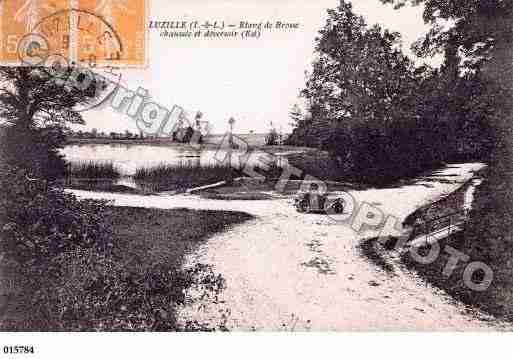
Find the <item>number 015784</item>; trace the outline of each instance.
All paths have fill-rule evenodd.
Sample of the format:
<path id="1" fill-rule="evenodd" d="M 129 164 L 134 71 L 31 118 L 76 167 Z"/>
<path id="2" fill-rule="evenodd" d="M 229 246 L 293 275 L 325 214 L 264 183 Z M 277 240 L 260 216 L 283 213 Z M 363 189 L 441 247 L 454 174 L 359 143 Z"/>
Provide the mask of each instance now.
<path id="1" fill-rule="evenodd" d="M 33 346 L 15 345 L 13 346 L 3 346 L 3 353 L 6 354 L 33 354 L 36 352 L 35 351 Z"/>

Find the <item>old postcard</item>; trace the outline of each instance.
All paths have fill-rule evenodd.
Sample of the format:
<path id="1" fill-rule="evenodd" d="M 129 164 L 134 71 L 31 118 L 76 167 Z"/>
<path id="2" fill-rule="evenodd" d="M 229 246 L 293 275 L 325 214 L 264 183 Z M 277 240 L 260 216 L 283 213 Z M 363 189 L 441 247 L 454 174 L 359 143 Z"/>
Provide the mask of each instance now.
<path id="1" fill-rule="evenodd" d="M 242 1 L 92 0 L 0 0 L 0 181 L 0 329 L 5 332 L 104 332 L 263 331 L 267 332 L 438 331 L 511 331 L 513 314 L 512 161 L 513 6 L 510 1 L 324 0 Z M 4 354 L 37 353 L 37 347 L 28 343 L 5 343 Z"/>

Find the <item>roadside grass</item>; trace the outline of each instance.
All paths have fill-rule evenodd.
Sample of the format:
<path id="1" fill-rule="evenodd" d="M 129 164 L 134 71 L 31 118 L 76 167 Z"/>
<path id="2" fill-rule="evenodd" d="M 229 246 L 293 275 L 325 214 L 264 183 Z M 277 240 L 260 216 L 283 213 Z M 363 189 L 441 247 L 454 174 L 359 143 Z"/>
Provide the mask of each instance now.
<path id="1" fill-rule="evenodd" d="M 71 189 L 89 191 L 96 191 L 116 193 L 129 194 L 146 194 L 146 193 L 138 189 L 122 185 L 115 184 L 115 180 L 109 179 L 86 179 L 68 178 L 63 181 L 63 185 L 67 188 Z M 149 190 L 148 193 L 152 193 Z"/>
<path id="2" fill-rule="evenodd" d="M 423 265 L 414 261 L 408 253 L 403 254 L 401 260 L 408 268 L 413 269 L 428 282 L 443 290 L 456 299 L 470 306 L 475 307 L 498 318 L 513 322 L 513 273 L 511 262 L 513 255 L 512 237 L 507 235 L 506 228 L 510 228 L 512 219 L 511 212 L 504 203 L 510 206 L 510 202 L 498 200 L 510 196 L 506 186 L 501 182 L 502 178 L 496 178 L 487 174 L 483 183 L 476 189 L 473 207 L 470 213 L 470 218 L 465 230 L 451 235 L 438 243 L 442 249 L 436 261 L 428 265 Z M 473 290 L 466 285 L 464 279 L 464 272 L 470 262 L 482 262 L 489 266 L 493 273 L 493 279 L 491 284 L 487 289 L 480 291 Z M 448 245 L 469 257 L 467 261 L 458 261 L 449 277 L 441 274 L 452 256 L 444 250 Z M 480 284 L 484 277 L 484 272 L 480 270 L 474 272 L 471 281 Z M 420 248 L 419 253 L 424 256 L 431 248 Z"/>
<path id="3" fill-rule="evenodd" d="M 443 250 L 441 250 L 435 261 L 429 264 L 422 264 L 413 259 L 409 251 L 401 252 L 401 261 L 408 269 L 413 270 L 424 280 L 438 288 L 443 290 L 451 296 L 465 304 L 483 309 L 492 314 L 497 311 L 485 310 L 491 308 L 492 302 L 489 297 L 483 302 L 484 297 L 478 293 L 473 291 L 465 286 L 463 282 L 463 275 L 466 263 L 459 263 L 449 277 L 444 276 L 443 272 L 449 261 L 451 255 Z M 448 246 L 465 253 L 464 246 L 466 240 L 464 232 L 458 232 L 440 241 L 439 244 L 442 249 Z M 421 256 L 427 256 L 432 248 L 429 244 L 425 246 L 419 246 L 415 251 Z"/>
<path id="4" fill-rule="evenodd" d="M 204 191 L 206 192 L 201 192 L 200 196 L 205 199 L 224 200 L 269 200 L 273 198 L 270 194 L 259 192 L 243 192 L 221 193 L 213 191 Z"/>
<path id="5" fill-rule="evenodd" d="M 214 189 L 206 189 L 199 192 L 200 196 L 208 199 L 231 200 L 266 200 L 276 198 L 292 196 L 298 193 L 303 186 L 308 186 L 310 182 L 315 183 L 315 181 L 292 180 L 279 180 L 279 177 L 274 177 L 268 180 L 262 180 L 246 177 L 239 177 L 231 183 Z M 325 183 L 329 192 L 347 191 L 351 189 L 360 188 L 353 184 L 338 182 L 326 181 Z"/>
<path id="6" fill-rule="evenodd" d="M 221 232 L 234 225 L 253 219 L 251 215 L 240 212 L 194 210 L 186 209 L 161 209 L 122 207 L 111 207 L 115 248 L 113 253 L 126 268 L 137 268 L 145 272 L 147 276 L 159 278 L 159 267 L 181 268 L 185 255 L 193 251 L 215 233 Z M 184 293 L 191 286 L 203 285 L 204 296 L 215 296 L 222 288 L 222 273 L 216 274 L 207 266 L 195 267 L 194 272 L 184 272 L 188 276 L 200 276 L 201 279 L 177 277 L 171 284 L 177 292 Z M 220 328 L 212 327 L 207 328 L 199 323 L 189 323 L 187 327 L 181 330 L 214 330 Z M 166 313 L 170 322 L 176 322 L 176 311 Z"/>
<path id="7" fill-rule="evenodd" d="M 77 178 L 98 179 L 116 179 L 120 177 L 119 171 L 117 170 L 112 162 L 96 162 L 91 161 L 87 162 L 72 163 L 68 165 L 67 174 L 66 172 L 67 177 Z"/>
<path id="8" fill-rule="evenodd" d="M 234 225 L 242 223 L 253 218 L 251 215 L 240 212 L 179 209 L 165 209 L 122 207 L 109 207 L 112 214 L 111 223 L 117 245 L 115 252 L 122 261 L 130 265 L 149 267 L 159 263 L 171 263 L 180 264 L 185 254 L 190 252 L 212 235 Z"/>
<path id="9" fill-rule="evenodd" d="M 149 168 L 137 168 L 134 179 L 141 182 L 154 184 L 158 187 L 160 191 L 165 191 L 189 188 L 206 185 L 222 181 L 226 181 L 230 182 L 241 174 L 232 167 L 221 165 L 199 166 L 187 166 L 185 165 L 177 166 L 162 164 L 161 165 Z"/>
<path id="10" fill-rule="evenodd" d="M 185 296 L 188 288 L 200 293 L 202 298 L 216 298 L 225 285 L 221 274 L 214 273 L 211 267 L 198 263 L 189 268 L 183 268 L 185 256 L 214 234 L 253 218 L 247 214 L 239 212 L 209 211 L 182 209 L 163 209 L 120 207 L 106 207 L 106 224 L 110 227 L 108 247 L 101 249 L 76 248 L 56 257 L 52 262 L 51 270 L 33 278 L 37 281 L 32 283 L 32 276 L 17 276 L 25 279 L 22 290 L 1 303 L 0 330 L 17 331 L 198 331 L 225 330 L 223 323 L 203 323 L 189 322 L 184 325 L 177 323 L 176 313 L 177 307 L 192 299 Z M 19 272 L 19 266 L 13 268 L 15 274 Z M 59 268 L 55 274 L 52 268 Z"/>
<path id="11" fill-rule="evenodd" d="M 440 252 L 434 261 L 428 264 L 420 263 L 412 257 L 411 251 L 399 249 L 399 253 L 392 253 L 396 244 L 395 240 L 385 241 L 385 245 L 374 245 L 380 238 L 367 239 L 359 247 L 362 255 L 375 265 L 387 272 L 391 273 L 394 268 L 387 260 L 393 255 L 394 261 L 398 260 L 405 268 L 416 272 L 423 280 L 444 291 L 453 298 L 470 307 L 478 309 L 498 319 L 513 322 L 513 286 L 511 261 L 513 250 L 508 237 L 504 235 L 504 229 L 511 225 L 511 217 L 506 215 L 498 216 L 497 213 L 508 213 L 500 207 L 500 203 L 492 199 L 491 192 L 497 197 L 507 196 L 505 189 L 489 179 L 481 170 L 478 175 L 485 175 L 485 181 L 475 189 L 474 201 L 465 229 L 438 241 Z M 469 184 L 466 184 L 451 194 L 434 203 L 424 206 L 407 217 L 403 223 L 407 226 L 413 226 L 417 218 L 428 220 L 461 210 L 464 194 Z M 471 262 L 482 262 L 489 266 L 493 273 L 493 280 L 488 288 L 481 291 L 474 290 L 465 283 L 465 270 Z M 415 252 L 422 257 L 428 256 L 432 249 L 432 245 L 426 244 L 416 248 Z M 458 260 L 455 264 L 450 261 L 455 260 L 450 251 L 446 250 L 450 247 L 467 256 L 467 260 Z M 470 279 L 476 285 L 484 280 L 484 271 L 476 270 Z M 423 227 L 415 235 L 420 235 L 428 233 Z M 453 264 L 450 275 L 443 274 Z M 482 320 L 493 320 L 484 316 Z"/>
<path id="12" fill-rule="evenodd" d="M 503 314 L 503 307 L 498 304 L 488 292 L 478 292 L 470 290 L 463 282 L 463 278 L 465 267 L 467 263 L 460 262 L 449 277 L 444 276 L 443 273 L 452 256 L 443 250 L 448 245 L 464 253 L 469 253 L 465 248 L 467 240 L 466 241 L 464 232 L 458 232 L 438 242 L 442 249 L 434 262 L 427 264 L 420 263 L 412 258 L 410 251 L 406 250 L 395 253 L 394 249 L 396 242 L 396 238 L 391 238 L 383 244 L 379 243 L 380 238 L 377 237 L 364 240 L 358 247 L 362 256 L 378 268 L 384 271 L 388 276 L 396 276 L 396 268 L 391 261 L 409 270 L 414 271 L 424 280 L 434 286 L 444 291 L 453 298 L 471 307 L 480 309 L 489 314 L 499 317 L 505 317 Z M 430 245 L 420 246 L 415 251 L 421 256 L 428 256 L 432 248 Z M 478 282 L 482 279 L 478 273 L 472 280 Z M 482 317 L 481 320 L 487 320 L 487 317 Z M 467 312 L 471 313 L 470 308 Z"/>
<path id="13" fill-rule="evenodd" d="M 392 249 L 395 244 L 397 239 L 391 238 L 383 245 L 379 243 L 380 237 L 374 237 L 372 238 L 368 238 L 362 241 L 357 247 L 364 258 L 382 270 L 386 273 L 391 276 L 395 275 L 395 271 L 394 266 L 387 262 L 387 256 L 386 251 Z"/>

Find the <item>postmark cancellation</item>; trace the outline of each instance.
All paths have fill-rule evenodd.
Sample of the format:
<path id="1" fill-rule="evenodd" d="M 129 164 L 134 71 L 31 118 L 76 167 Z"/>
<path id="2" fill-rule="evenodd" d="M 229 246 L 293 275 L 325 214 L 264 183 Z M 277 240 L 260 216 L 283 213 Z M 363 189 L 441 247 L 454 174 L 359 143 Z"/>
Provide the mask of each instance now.
<path id="1" fill-rule="evenodd" d="M 18 51 L 21 42 L 30 35 L 45 39 L 45 52 L 49 55 L 63 56 L 71 62 L 92 64 L 96 66 L 133 67 L 144 67 L 147 62 L 147 41 L 146 34 L 147 0 L 0 0 L 0 64 L 5 65 L 18 65 L 22 64 Z"/>

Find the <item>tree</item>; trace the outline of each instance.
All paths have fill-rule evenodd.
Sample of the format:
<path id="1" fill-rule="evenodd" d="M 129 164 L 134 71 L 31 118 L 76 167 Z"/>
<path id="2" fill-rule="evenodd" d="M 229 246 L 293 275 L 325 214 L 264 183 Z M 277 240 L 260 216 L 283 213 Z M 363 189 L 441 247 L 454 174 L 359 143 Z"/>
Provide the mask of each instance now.
<path id="1" fill-rule="evenodd" d="M 340 176 L 351 177 L 355 180 L 379 184 L 410 176 L 445 162 L 466 159 L 478 159 L 486 153 L 490 143 L 489 129 L 484 119 L 490 107 L 490 101 L 480 101 L 484 89 L 482 81 L 471 71 L 461 73 L 454 62 L 449 62 L 439 70 L 424 66 L 417 67 L 401 52 L 401 35 L 376 26 L 368 27 L 362 17 L 353 13 L 352 5 L 342 0 L 338 8 L 328 10 L 328 18 L 316 41 L 316 58 L 302 94 L 307 101 L 307 115 L 302 116 L 298 106 L 294 106 L 291 113 L 295 128 L 287 140 L 287 144 L 315 147 L 329 151 L 334 162 L 338 164 Z"/>
<path id="2" fill-rule="evenodd" d="M 392 3 L 397 7 L 408 5 L 424 5 L 424 21 L 432 26 L 427 35 L 416 43 L 415 49 L 420 56 L 429 56 L 435 53 L 445 53 L 444 69 L 458 74 L 460 79 L 462 73 L 474 75 L 473 81 L 478 89 L 466 102 L 466 113 L 478 113 L 481 122 L 485 122 L 490 131 L 489 166 L 485 183 L 478 188 L 461 249 L 468 255 L 471 261 L 481 261 L 490 265 L 494 273 L 493 283 L 488 290 L 481 293 L 471 292 L 461 283 L 453 287 L 494 314 L 511 318 L 513 314 L 513 271 L 511 267 L 511 258 L 513 254 L 513 231 L 511 225 L 513 218 L 513 80 L 513 49 L 511 45 L 513 38 L 513 7 L 511 1 L 489 0 L 381 0 L 385 3 Z M 440 26 L 445 22 L 453 23 L 453 26 Z M 462 272 L 463 263 L 456 270 Z"/>
<path id="3" fill-rule="evenodd" d="M 328 20 L 316 41 L 317 58 L 303 94 L 308 101 L 313 117 L 323 117 L 329 122 L 343 122 L 346 118 L 352 122 L 385 121 L 395 117 L 411 116 L 411 109 L 408 102 L 410 92 L 415 83 L 412 71 L 414 66 L 400 50 L 400 35 L 374 26 L 368 29 L 363 18 L 353 13 L 351 4 L 341 0 L 339 8 L 328 10 Z"/>
<path id="4" fill-rule="evenodd" d="M 293 132 L 285 141 L 285 145 L 292 145 L 312 147 L 319 147 L 315 137 L 314 131 L 312 124 L 312 119 L 309 114 L 303 115 L 300 107 L 296 103 L 292 108 L 290 113 L 290 117 L 292 121 L 290 124 L 293 128 Z"/>
<path id="5" fill-rule="evenodd" d="M 513 9 L 510 1 L 496 0 L 489 0 L 483 1 L 473 0 L 380 0 L 384 3 L 394 4 L 395 8 L 400 8 L 408 4 L 415 6 L 424 5 L 423 19 L 426 23 L 431 25 L 430 31 L 413 46 L 419 56 L 428 56 L 438 53 L 445 53 L 446 63 L 453 61 L 461 53 L 465 56 L 460 57 L 461 65 L 470 68 L 477 68 L 489 59 L 490 54 L 494 57 L 504 51 L 511 39 L 513 29 L 510 26 L 513 15 Z M 453 26 L 443 26 L 452 21 Z"/>
<path id="6" fill-rule="evenodd" d="M 195 116 L 195 124 L 196 130 L 201 130 L 201 120 L 203 117 L 204 116 L 202 112 L 200 111 L 198 111 Z"/>
<path id="7" fill-rule="evenodd" d="M 0 67 L 0 80 L 4 86 L 0 91 L 0 117 L 4 119 L 7 125 L 13 126 L 22 131 L 52 125 L 62 125 L 66 123 L 85 124 L 79 112 L 73 110 L 75 106 L 89 102 L 97 96 L 95 80 L 84 90 L 78 85 L 69 85 L 67 82 L 63 84 L 55 80 L 59 75 L 38 67 Z M 66 69 L 63 75 L 70 75 L 76 69 Z M 78 77 L 80 82 L 80 74 Z"/>
<path id="8" fill-rule="evenodd" d="M 53 178 L 64 171 L 64 162 L 58 152 L 58 148 L 62 147 L 65 141 L 64 130 L 66 124 L 84 124 L 83 120 L 79 112 L 73 110 L 77 105 L 84 104 L 94 99 L 98 94 L 97 88 L 102 86 L 95 81 L 91 81 L 90 86 L 84 89 L 78 84 L 56 81 L 57 78 L 66 78 L 75 71 L 77 81 L 83 80 L 85 76 L 81 74 L 79 70 L 71 68 L 50 71 L 41 67 L 0 67 L 0 80 L 2 84 L 0 91 L 0 117 L 3 121 L 4 133 L 2 144 L 3 159 L 8 163 L 27 169 L 32 175 Z"/>
<path id="9" fill-rule="evenodd" d="M 266 135 L 265 140 L 265 144 L 268 146 L 273 146 L 278 145 L 279 140 L 279 136 L 277 131 L 272 122 L 271 123 L 271 127 L 268 134 Z"/>
<path id="10" fill-rule="evenodd" d="M 419 56 L 428 56 L 438 53 L 445 53 L 445 68 L 453 68 L 460 72 L 470 71 L 476 74 L 485 84 L 488 93 L 482 95 L 485 102 L 494 96 L 494 107 L 493 114 L 489 114 L 488 119 L 495 132 L 497 144 L 494 149 L 493 154 L 495 166 L 503 168 L 504 175 L 513 171 L 513 132 L 510 120 L 513 116 L 513 64 L 511 60 L 513 56 L 513 48 L 511 44 L 513 37 L 513 9 L 511 1 L 493 0 L 482 1 L 474 0 L 469 1 L 459 0 L 381 0 L 385 3 L 393 3 L 397 9 L 408 4 L 425 6 L 423 17 L 425 22 L 431 25 L 431 29 L 424 38 L 419 39 L 414 48 Z M 453 22 L 453 26 L 440 26 L 448 22 Z"/>
<path id="11" fill-rule="evenodd" d="M 236 121 L 235 120 L 233 117 L 230 117 L 228 121 L 230 128 L 230 133 L 234 132 L 233 131 L 233 128 Z"/>
<path id="12" fill-rule="evenodd" d="M 338 163 L 345 166 L 344 170 L 359 173 L 362 178 L 376 178 L 393 174 L 401 176 L 429 160 L 427 159 L 408 160 L 408 154 L 417 139 L 411 138 L 406 134 L 420 122 L 421 115 L 417 110 L 417 99 L 415 94 L 419 89 L 423 73 L 415 68 L 412 62 L 400 51 L 400 35 L 377 26 L 367 27 L 363 18 L 353 13 L 351 4 L 342 0 L 337 8 L 328 10 L 328 18 L 325 25 L 320 31 L 316 41 L 316 59 L 313 65 L 313 71 L 307 78 L 306 86 L 301 94 L 307 100 L 310 117 L 297 122 L 297 132 L 293 133 L 289 141 L 297 142 L 298 132 L 307 137 L 303 144 L 317 147 L 329 151 Z"/>
<path id="13" fill-rule="evenodd" d="M 292 125 L 297 126 L 304 118 L 302 111 L 298 104 L 294 104 L 290 112 L 290 117 L 292 121 Z"/>
<path id="14" fill-rule="evenodd" d="M 233 134 L 233 129 L 235 122 L 236 122 L 234 117 L 230 117 L 228 121 L 229 127 L 230 127 L 229 134 L 229 141 L 228 141 L 230 148 L 232 148 L 234 147 Z"/>
<path id="15" fill-rule="evenodd" d="M 513 116 L 513 65 L 511 61 L 513 57 L 513 48 L 511 44 L 513 37 L 513 9 L 511 1 L 493 0 L 482 1 L 474 0 L 468 1 L 458 0 L 381 0 L 385 3 L 392 3 L 397 8 L 407 5 L 424 5 L 424 21 L 432 26 L 426 37 L 419 40 L 414 48 L 420 56 L 429 56 L 435 53 L 445 53 L 445 62 L 446 68 L 452 66 L 464 71 L 471 71 L 477 73 L 486 84 L 489 93 L 483 97 L 495 97 L 495 105 L 494 115 L 488 117 L 495 130 L 498 143 L 494 151 L 496 159 L 495 164 L 501 167 L 510 166 L 504 169 L 504 173 L 511 173 L 513 165 L 513 134 L 510 120 Z M 453 22 L 454 26 L 440 26 L 445 22 Z"/>
<path id="16" fill-rule="evenodd" d="M 184 143 L 189 143 L 193 137 L 194 133 L 194 130 L 192 126 L 188 126 L 184 131 L 184 133 L 182 141 Z"/>

